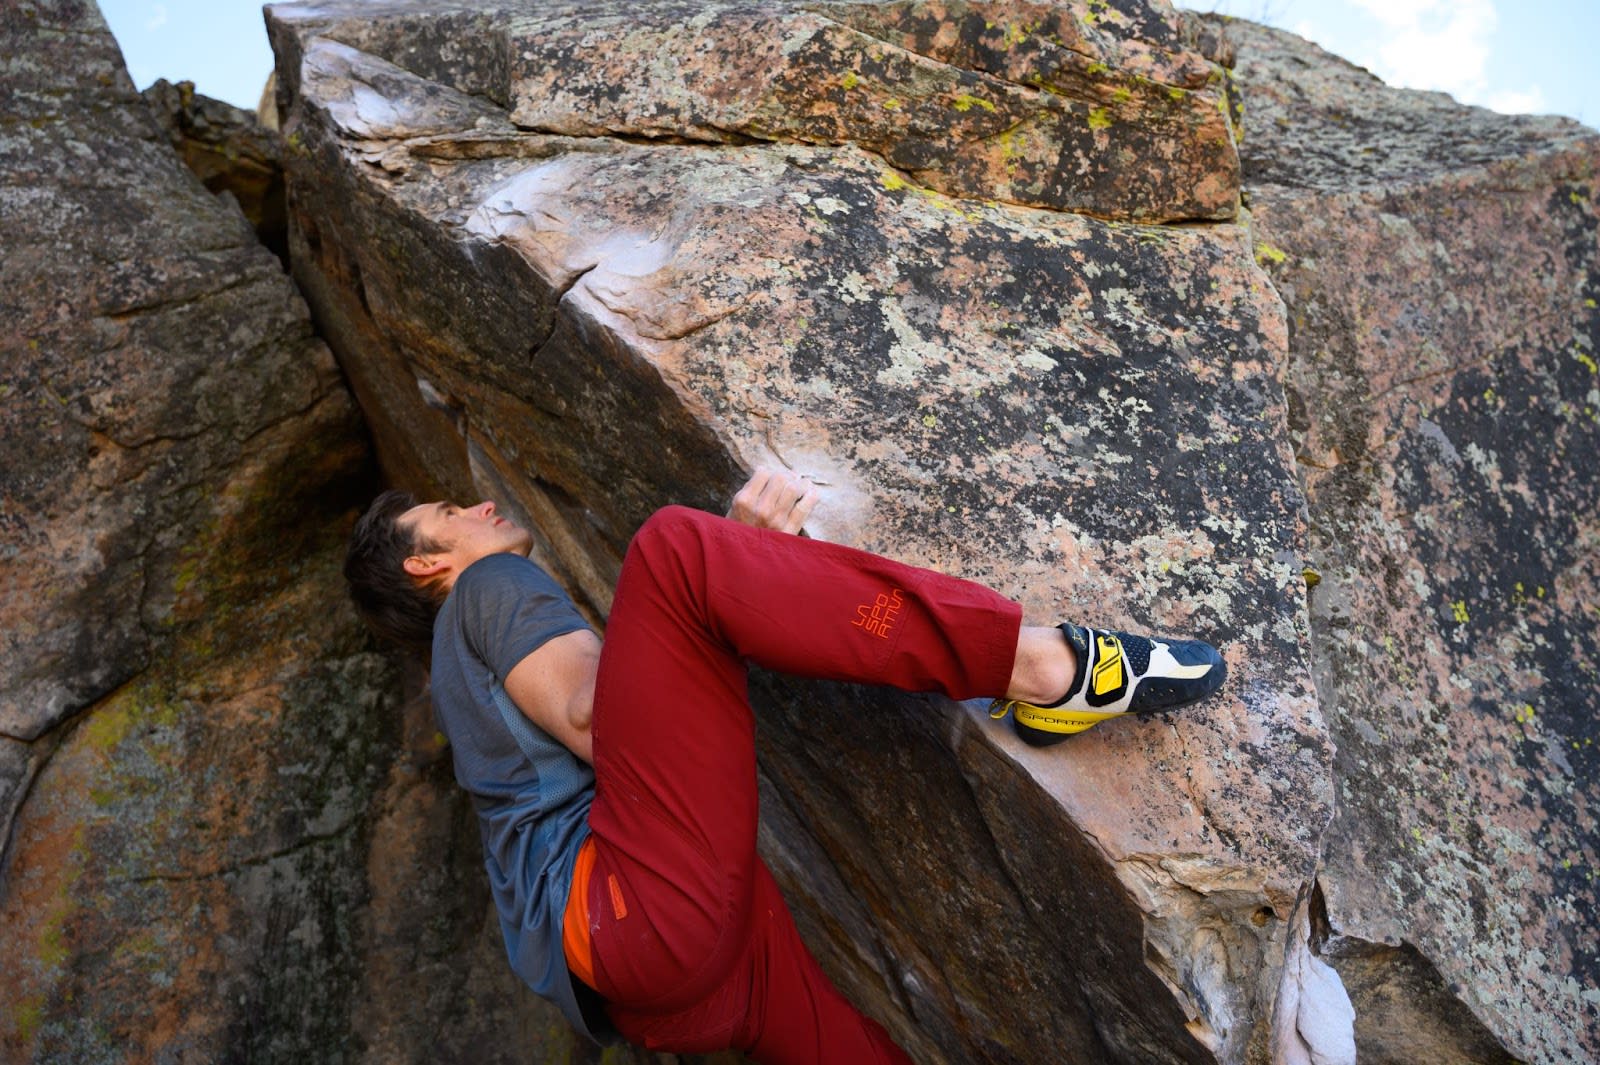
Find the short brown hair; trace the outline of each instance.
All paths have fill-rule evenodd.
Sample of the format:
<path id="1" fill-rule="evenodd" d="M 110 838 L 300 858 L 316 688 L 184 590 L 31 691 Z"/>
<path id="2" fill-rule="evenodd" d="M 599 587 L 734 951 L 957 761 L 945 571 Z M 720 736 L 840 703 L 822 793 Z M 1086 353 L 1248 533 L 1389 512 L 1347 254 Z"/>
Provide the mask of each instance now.
<path id="1" fill-rule="evenodd" d="M 350 539 L 344 569 L 352 600 L 363 619 L 378 636 L 427 657 L 431 647 L 434 620 L 446 594 L 437 583 L 421 583 L 404 571 L 404 560 L 412 555 L 441 550 L 439 545 L 420 537 L 414 528 L 405 527 L 399 519 L 418 503 L 410 492 L 393 489 L 381 493 L 357 522 Z"/>

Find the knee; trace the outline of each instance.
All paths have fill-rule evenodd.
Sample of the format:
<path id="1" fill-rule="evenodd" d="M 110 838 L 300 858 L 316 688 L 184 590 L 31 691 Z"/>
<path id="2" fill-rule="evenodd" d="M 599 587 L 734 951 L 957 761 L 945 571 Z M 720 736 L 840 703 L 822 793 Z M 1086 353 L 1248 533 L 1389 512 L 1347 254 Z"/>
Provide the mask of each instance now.
<path id="1" fill-rule="evenodd" d="M 705 520 L 715 520 L 712 514 L 675 504 L 661 508 L 651 515 L 635 534 L 633 545 L 649 547 L 659 543 L 676 543 L 686 536 L 698 536 L 698 532 Z"/>
<path id="2" fill-rule="evenodd" d="M 681 558 L 687 551 L 699 555 L 704 529 L 708 523 L 722 520 L 708 513 L 679 505 L 670 505 L 655 512 L 636 533 L 630 547 L 630 554 L 638 556 L 652 566 L 670 558 Z"/>

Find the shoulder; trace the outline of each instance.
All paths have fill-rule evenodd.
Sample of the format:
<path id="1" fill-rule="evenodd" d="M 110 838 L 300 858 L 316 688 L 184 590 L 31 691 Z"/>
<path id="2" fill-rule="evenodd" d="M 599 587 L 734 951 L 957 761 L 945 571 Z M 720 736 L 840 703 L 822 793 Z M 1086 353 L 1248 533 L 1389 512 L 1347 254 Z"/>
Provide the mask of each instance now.
<path id="1" fill-rule="evenodd" d="M 524 556 L 504 553 L 487 556 L 474 562 L 458 575 L 435 620 L 434 639 L 436 653 L 441 642 L 454 641 L 480 629 L 486 620 L 513 609 L 520 601 L 544 591 L 549 579 L 537 565 Z"/>
<path id="2" fill-rule="evenodd" d="M 586 625 L 562 587 L 534 561 L 517 554 L 496 554 L 475 561 L 458 576 L 435 624 L 435 654 L 457 643 L 490 668 L 495 675 L 503 678 L 524 656 L 553 635 Z"/>

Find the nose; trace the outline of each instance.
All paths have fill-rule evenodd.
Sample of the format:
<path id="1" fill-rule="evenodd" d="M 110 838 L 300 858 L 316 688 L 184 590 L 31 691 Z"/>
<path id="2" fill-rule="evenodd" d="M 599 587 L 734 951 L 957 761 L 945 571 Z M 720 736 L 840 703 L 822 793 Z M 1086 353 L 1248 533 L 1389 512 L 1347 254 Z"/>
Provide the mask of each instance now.
<path id="1" fill-rule="evenodd" d="M 481 502 L 474 508 L 482 518 L 488 518 L 494 515 L 496 508 L 494 502 L 485 500 Z"/>

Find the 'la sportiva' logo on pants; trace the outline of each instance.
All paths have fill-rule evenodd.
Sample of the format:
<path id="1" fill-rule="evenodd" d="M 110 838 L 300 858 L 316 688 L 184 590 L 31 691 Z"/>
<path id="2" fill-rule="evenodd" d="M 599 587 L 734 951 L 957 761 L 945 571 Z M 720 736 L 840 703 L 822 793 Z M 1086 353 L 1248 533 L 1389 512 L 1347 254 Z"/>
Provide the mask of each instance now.
<path id="1" fill-rule="evenodd" d="M 891 593 L 878 595 L 872 604 L 863 604 L 856 607 L 857 618 L 852 624 L 879 638 L 886 638 L 897 619 L 903 603 L 902 595 L 900 589 L 894 589 Z"/>

